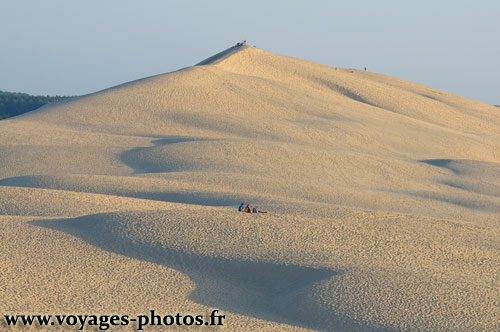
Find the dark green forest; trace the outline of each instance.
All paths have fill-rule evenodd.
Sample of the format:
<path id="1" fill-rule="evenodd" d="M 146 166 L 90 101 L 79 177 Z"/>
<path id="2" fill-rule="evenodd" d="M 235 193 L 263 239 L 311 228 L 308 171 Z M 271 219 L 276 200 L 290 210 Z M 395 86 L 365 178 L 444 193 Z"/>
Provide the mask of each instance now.
<path id="1" fill-rule="evenodd" d="M 72 97 L 64 96 L 36 96 L 23 93 L 16 93 L 10 92 L 0 91 L 0 120 L 25 113 L 36 109 L 46 104 L 51 103 L 57 102 Z"/>

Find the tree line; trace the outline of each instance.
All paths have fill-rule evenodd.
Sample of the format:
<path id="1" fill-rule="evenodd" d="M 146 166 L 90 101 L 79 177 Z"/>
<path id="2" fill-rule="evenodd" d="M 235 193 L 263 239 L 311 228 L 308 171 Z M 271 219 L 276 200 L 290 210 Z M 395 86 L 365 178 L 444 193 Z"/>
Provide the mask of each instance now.
<path id="1" fill-rule="evenodd" d="M 10 117 L 19 115 L 36 109 L 46 104 L 51 103 L 57 102 L 72 97 L 66 96 L 39 96 L 31 95 L 24 93 L 19 93 L 0 91 L 0 120 Z"/>

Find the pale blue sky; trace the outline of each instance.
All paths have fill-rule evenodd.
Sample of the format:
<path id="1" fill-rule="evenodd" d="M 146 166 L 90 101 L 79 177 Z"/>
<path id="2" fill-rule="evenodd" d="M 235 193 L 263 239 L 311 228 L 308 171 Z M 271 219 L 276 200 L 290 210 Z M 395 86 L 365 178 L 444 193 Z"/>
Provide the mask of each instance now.
<path id="1" fill-rule="evenodd" d="M 412 81 L 491 104 L 500 104 L 500 0 L 430 0 L 398 1 L 384 0 L 314 1 L 290 0 L 286 1 L 258 0 L 246 1 L 140 0 L 0 0 L 0 90 L 35 94 L 64 95 L 79 95 L 93 92 L 132 80 L 175 70 L 192 65 L 244 39 L 250 44 L 270 52 L 287 55 L 339 67 L 362 68 Z"/>

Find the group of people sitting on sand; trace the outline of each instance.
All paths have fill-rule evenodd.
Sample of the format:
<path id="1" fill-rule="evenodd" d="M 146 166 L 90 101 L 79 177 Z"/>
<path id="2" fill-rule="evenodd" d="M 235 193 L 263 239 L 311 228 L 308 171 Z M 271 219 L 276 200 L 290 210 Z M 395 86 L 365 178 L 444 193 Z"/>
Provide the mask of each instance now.
<path id="1" fill-rule="evenodd" d="M 265 211 L 257 210 L 257 207 L 250 207 L 248 203 L 245 207 L 245 204 L 243 203 L 242 202 L 238 209 L 240 212 L 253 213 L 267 213 L 267 211 Z"/>
<path id="2" fill-rule="evenodd" d="M 233 49 L 235 47 L 245 46 L 246 44 L 246 40 L 241 41 L 243 42 L 238 42 L 234 47 L 233 45 Z"/>

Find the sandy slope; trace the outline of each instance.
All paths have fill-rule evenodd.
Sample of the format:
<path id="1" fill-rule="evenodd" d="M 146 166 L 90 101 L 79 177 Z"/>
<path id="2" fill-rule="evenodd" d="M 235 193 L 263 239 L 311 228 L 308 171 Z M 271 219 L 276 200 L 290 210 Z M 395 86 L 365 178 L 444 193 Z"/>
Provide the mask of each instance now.
<path id="1" fill-rule="evenodd" d="M 0 313 L 144 313 L 153 308 L 160 312 L 204 313 L 218 307 L 229 317 L 224 331 L 305 331 L 389 331 L 412 330 L 435 331 L 479 331 L 500 329 L 500 121 L 498 108 L 387 76 L 347 69 L 333 68 L 293 58 L 271 54 L 252 47 L 231 48 L 188 69 L 135 81 L 0 122 L 0 258 Z M 250 216 L 235 211 L 240 202 L 250 202 L 272 213 Z"/>

